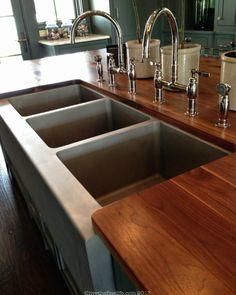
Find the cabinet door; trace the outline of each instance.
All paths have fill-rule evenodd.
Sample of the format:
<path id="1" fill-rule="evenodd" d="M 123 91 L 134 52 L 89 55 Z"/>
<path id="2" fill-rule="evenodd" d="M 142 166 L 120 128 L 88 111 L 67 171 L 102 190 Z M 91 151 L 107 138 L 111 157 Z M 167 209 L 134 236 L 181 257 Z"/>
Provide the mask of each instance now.
<path id="1" fill-rule="evenodd" d="M 235 34 L 222 34 L 216 33 L 215 38 L 215 44 L 214 44 L 216 48 L 220 47 L 221 46 L 228 46 L 228 49 L 230 49 L 230 42 L 234 41 L 235 36 L 233 35 Z"/>
<path id="2" fill-rule="evenodd" d="M 134 11 L 133 6 L 133 0 L 112 0 L 111 3 L 112 13 L 114 17 L 119 23 L 123 31 L 124 41 L 132 40 L 137 38 L 136 29 L 136 24 Z M 136 0 L 137 5 L 138 9 L 139 18 L 141 31 L 141 38 L 143 34 L 144 27 L 148 18 L 153 11 L 161 7 L 160 1 L 155 0 L 149 1 L 144 2 L 143 0 Z M 152 37 L 155 38 L 160 37 L 161 33 L 161 28 L 157 28 L 153 32 Z M 157 25 L 160 26 L 160 20 Z"/>
<path id="3" fill-rule="evenodd" d="M 207 47 L 211 48 L 213 45 L 213 33 L 211 32 L 193 32 L 195 31 L 190 32 L 186 31 L 185 35 L 186 37 L 190 37 L 192 43 L 196 43 L 201 44 L 202 48 Z"/>
<path id="4" fill-rule="evenodd" d="M 236 1 L 234 0 L 218 0 L 218 2 L 216 8 L 216 27 L 217 31 L 220 30 L 224 30 L 228 28 L 228 29 L 235 30 L 236 26 Z"/>
<path id="5" fill-rule="evenodd" d="M 124 42 L 129 41 L 127 40 L 132 40 L 136 39 L 136 26 L 134 14 L 133 3 L 131 0 L 127 1 L 113 0 L 113 15 L 120 25 L 123 33 L 123 38 Z"/>

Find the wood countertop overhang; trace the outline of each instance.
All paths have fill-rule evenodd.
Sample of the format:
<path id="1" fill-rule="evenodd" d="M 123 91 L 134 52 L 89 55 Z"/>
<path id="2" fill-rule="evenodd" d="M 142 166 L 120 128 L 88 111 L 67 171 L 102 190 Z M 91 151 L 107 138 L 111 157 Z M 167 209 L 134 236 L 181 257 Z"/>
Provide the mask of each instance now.
<path id="1" fill-rule="evenodd" d="M 189 118 L 184 115 L 187 104 L 187 96 L 183 93 L 177 93 L 165 92 L 166 102 L 161 105 L 153 104 L 154 89 L 152 79 L 137 80 L 137 94 L 132 96 L 127 92 L 128 84 L 126 75 L 117 75 L 118 88 L 114 89 L 108 88 L 107 81 L 103 84 L 96 83 L 96 72 L 93 55 L 99 53 L 103 55 L 105 60 L 105 50 L 91 51 L 16 63 L 0 65 L 0 108 L 9 103 L 7 98 L 14 95 L 46 89 L 49 84 L 73 80 L 80 80 L 91 87 L 111 96 L 116 99 L 148 113 L 157 118 L 174 125 L 203 139 L 229 150 L 232 154 L 223 158 L 205 165 L 111 204 L 95 212 L 92 217 L 95 230 L 104 241 L 112 253 L 140 289 L 149 291 L 153 294 L 236 294 L 236 152 L 236 112 L 230 112 L 229 117 L 232 127 L 226 130 L 218 129 L 214 125 L 218 117 L 218 97 L 215 89 L 220 77 L 220 60 L 213 58 L 201 58 L 200 69 L 211 73 L 211 78 L 200 78 L 198 105 L 199 116 L 195 118 Z"/>

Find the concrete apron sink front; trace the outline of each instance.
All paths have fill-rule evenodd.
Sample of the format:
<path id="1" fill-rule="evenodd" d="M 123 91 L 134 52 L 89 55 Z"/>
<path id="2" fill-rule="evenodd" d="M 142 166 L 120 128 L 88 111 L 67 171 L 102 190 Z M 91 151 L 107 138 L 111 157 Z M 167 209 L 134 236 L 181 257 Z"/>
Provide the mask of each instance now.
<path id="1" fill-rule="evenodd" d="M 114 276 L 110 254 L 102 242 L 94 233 L 90 216 L 103 205 L 194 168 L 221 157 L 227 154 L 227 152 L 169 125 L 151 118 L 144 114 L 120 103 L 109 99 L 89 88 L 81 85 L 70 85 L 68 86 L 16 97 L 10 98 L 10 103 L 1 107 L 0 129 L 1 141 L 7 164 L 17 181 L 20 187 L 32 216 L 35 218 L 48 246 L 52 249 L 59 267 L 76 294 L 87 291 L 115 291 Z"/>

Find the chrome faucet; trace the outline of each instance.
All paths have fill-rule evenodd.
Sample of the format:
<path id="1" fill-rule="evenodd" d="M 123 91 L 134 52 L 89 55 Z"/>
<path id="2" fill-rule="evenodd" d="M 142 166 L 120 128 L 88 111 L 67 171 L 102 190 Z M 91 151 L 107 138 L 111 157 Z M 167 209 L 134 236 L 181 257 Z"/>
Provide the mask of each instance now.
<path id="1" fill-rule="evenodd" d="M 97 81 L 99 82 L 103 82 L 105 81 L 103 77 L 103 69 L 102 60 L 102 56 L 100 55 L 95 55 L 94 58 L 95 63 L 96 61 L 96 66 L 98 77 Z"/>
<path id="2" fill-rule="evenodd" d="M 179 44 L 178 29 L 176 20 L 172 12 L 167 8 L 163 8 L 161 9 L 155 10 L 150 16 L 146 23 L 143 36 L 142 49 L 142 59 L 150 57 L 149 48 L 152 31 L 156 21 L 161 15 L 165 15 L 167 18 L 171 29 L 172 43 L 172 52 L 171 73 L 171 81 L 166 81 L 162 79 L 160 87 L 162 88 L 164 86 L 168 89 L 182 91 L 186 91 L 186 85 L 181 85 L 183 84 L 178 83 L 178 48 Z"/>
<path id="3" fill-rule="evenodd" d="M 191 72 L 191 77 L 189 78 L 189 82 L 186 88 L 186 90 L 188 98 L 188 105 L 187 110 L 185 113 L 185 115 L 192 117 L 194 117 L 198 115 L 197 108 L 197 104 L 198 88 L 198 84 L 197 75 L 199 76 L 206 77 L 210 77 L 210 73 L 204 71 L 200 71 L 196 69 L 192 69 Z"/>
<path id="4" fill-rule="evenodd" d="M 154 102 L 156 102 L 160 103 L 160 104 L 164 102 L 163 91 L 163 87 L 162 83 L 163 79 L 162 75 L 161 64 L 160 62 L 155 62 L 151 61 L 150 64 L 151 66 L 155 66 L 154 80 L 154 84 L 155 92 Z"/>
<path id="5" fill-rule="evenodd" d="M 107 19 L 111 22 L 115 29 L 117 35 L 118 49 L 118 66 L 115 70 L 120 73 L 127 73 L 126 69 L 125 68 L 123 50 L 122 44 L 123 42 L 122 31 L 120 26 L 117 21 L 113 19 L 111 15 L 103 11 L 95 10 L 91 11 L 87 11 L 78 16 L 75 20 L 72 27 L 71 32 L 70 43 L 74 45 L 75 41 L 76 29 L 79 24 L 83 20 L 89 17 L 94 16 L 99 16 L 103 17 Z"/>
<path id="6" fill-rule="evenodd" d="M 130 58 L 128 71 L 129 87 L 129 93 L 132 94 L 136 94 L 136 67 L 134 62 L 135 60 L 134 58 Z"/>
<path id="7" fill-rule="evenodd" d="M 116 71 L 115 70 L 116 68 L 115 63 L 114 54 L 109 53 L 108 56 L 108 70 L 107 68 L 108 76 L 108 82 L 110 87 L 114 87 L 116 86 L 115 75 Z"/>
<path id="8" fill-rule="evenodd" d="M 219 95 L 220 99 L 220 103 L 219 118 L 216 124 L 215 123 L 216 127 L 223 128 L 227 128 L 231 126 L 231 125 L 228 120 L 229 106 L 230 102 L 229 97 L 229 93 L 231 89 L 231 86 L 227 84 L 223 83 L 219 83 L 218 85 L 217 83 L 217 92 Z"/>

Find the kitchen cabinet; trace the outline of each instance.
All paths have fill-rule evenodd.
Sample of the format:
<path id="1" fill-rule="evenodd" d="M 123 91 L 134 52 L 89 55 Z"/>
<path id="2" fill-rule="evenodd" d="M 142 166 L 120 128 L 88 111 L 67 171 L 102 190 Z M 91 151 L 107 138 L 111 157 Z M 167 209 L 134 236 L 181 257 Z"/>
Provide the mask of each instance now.
<path id="1" fill-rule="evenodd" d="M 214 26 L 213 30 L 194 30 L 194 7 L 193 2 L 186 3 L 185 24 L 185 37 L 191 37 L 192 42 L 201 44 L 203 48 L 204 47 L 211 48 L 215 48 L 224 47 L 230 49 L 230 42 L 235 41 L 236 39 L 236 0 L 215 0 L 215 3 L 213 2 L 212 6 L 215 12 L 214 15 Z M 172 11 L 176 17 L 178 25 L 180 28 L 181 12 L 181 1 L 175 1 L 165 0 L 163 4 Z M 163 26 L 164 29 L 162 35 L 162 44 L 171 44 L 171 38 L 170 31 L 166 22 L 167 21 L 163 21 L 164 25 Z"/>
<path id="2" fill-rule="evenodd" d="M 136 25 L 133 6 L 132 0 L 121 1 L 119 0 L 102 0 L 104 1 L 89 0 L 90 10 L 103 10 L 111 14 L 114 19 L 117 20 L 122 29 L 123 37 L 124 42 L 136 39 Z M 112 39 L 112 43 L 116 43 L 116 35 L 113 26 L 107 21 L 100 17 L 92 17 L 91 20 L 91 25 L 93 33 L 102 34 L 106 34 L 110 35 Z M 136 3 L 137 3 L 140 22 L 141 30 L 141 36 L 142 36 L 145 24 L 148 18 L 153 11 L 160 7 L 158 0 L 150 1 L 144 5 L 142 0 L 137 0 Z M 154 29 L 153 33 L 153 37 L 157 38 L 161 36 L 161 29 Z"/>
<path id="3" fill-rule="evenodd" d="M 191 38 L 191 42 L 196 43 L 198 43 L 202 45 L 202 47 L 209 47 L 209 48 L 213 47 L 214 41 L 214 35 L 213 31 L 196 31 L 192 30 L 190 31 L 185 31 L 185 37 L 190 38 Z"/>
<path id="4" fill-rule="evenodd" d="M 122 30 L 124 42 L 132 39 L 136 38 L 136 28 L 134 14 L 131 0 L 129 1 L 108 0 L 100 1 L 90 0 L 90 10 L 102 10 L 108 12 L 116 20 L 117 20 Z M 102 34 L 106 34 L 110 35 L 112 39 L 112 43 L 116 43 L 116 36 L 114 28 L 112 24 L 107 20 L 101 17 L 93 16 L 91 19 L 91 26 L 93 33 Z"/>
<path id="5" fill-rule="evenodd" d="M 127 40 L 132 40 L 136 39 L 136 26 L 134 13 L 132 1 L 126 1 L 114 0 L 112 1 L 111 2 L 111 13 L 113 17 L 117 20 L 121 27 L 123 34 L 123 38 L 124 42 L 129 41 Z"/>
<path id="6" fill-rule="evenodd" d="M 230 43 L 234 40 L 235 40 L 235 34 L 216 33 L 215 32 L 214 43 L 214 47 L 216 47 L 217 48 L 222 46 L 226 47 L 227 45 L 228 50 L 229 50 L 231 46 L 230 47 Z"/>
<path id="7" fill-rule="evenodd" d="M 234 0 L 217 0 L 216 3 L 215 24 L 215 28 L 216 32 L 223 32 L 227 34 L 232 33 L 236 34 L 236 1 Z"/>

